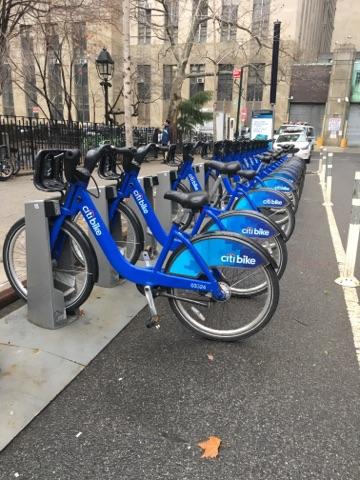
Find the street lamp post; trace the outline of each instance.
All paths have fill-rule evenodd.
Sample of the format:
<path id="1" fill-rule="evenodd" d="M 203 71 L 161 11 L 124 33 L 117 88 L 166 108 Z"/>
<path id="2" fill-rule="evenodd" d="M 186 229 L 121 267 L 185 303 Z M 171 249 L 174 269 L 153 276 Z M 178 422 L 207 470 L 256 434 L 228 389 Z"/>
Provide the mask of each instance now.
<path id="1" fill-rule="evenodd" d="M 99 54 L 96 60 L 96 67 L 98 75 L 101 80 L 100 85 L 104 88 L 105 104 L 105 124 L 108 125 L 109 123 L 109 108 L 108 89 L 112 86 L 110 82 L 113 74 L 114 68 L 114 62 L 109 52 L 104 47 Z"/>

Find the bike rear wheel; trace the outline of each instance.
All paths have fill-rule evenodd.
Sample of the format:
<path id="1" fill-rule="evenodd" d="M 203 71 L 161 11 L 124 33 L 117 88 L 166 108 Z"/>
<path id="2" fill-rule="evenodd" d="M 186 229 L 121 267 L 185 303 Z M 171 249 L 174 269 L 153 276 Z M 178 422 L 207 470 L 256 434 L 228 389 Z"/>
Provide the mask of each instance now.
<path id="1" fill-rule="evenodd" d="M 286 240 L 290 238 L 294 230 L 295 226 L 295 215 L 293 210 L 291 206 L 287 206 L 279 209 L 273 208 L 260 208 L 260 212 L 262 213 L 276 223 L 278 227 L 282 229 L 285 234 Z"/>
<path id="2" fill-rule="evenodd" d="M 230 286 L 231 298 L 225 301 L 215 301 L 206 294 L 202 292 L 177 289 L 170 289 L 170 294 L 176 298 L 169 298 L 169 303 L 177 318 L 188 328 L 206 338 L 223 341 L 234 341 L 244 339 L 258 332 L 270 321 L 277 307 L 279 296 L 279 285 L 277 277 L 272 265 L 262 265 L 251 270 L 239 267 L 218 268 L 218 271 L 221 275 L 223 282 Z M 261 294 L 256 294 L 259 284 L 267 285 Z M 254 296 L 248 296 L 254 284 Z M 172 258 L 170 258 L 166 269 L 171 267 Z"/>
<path id="3" fill-rule="evenodd" d="M 52 259 L 54 286 L 64 293 L 65 306 L 67 311 L 71 311 L 77 308 L 84 303 L 90 294 L 97 277 L 97 263 L 95 254 L 89 241 L 82 231 L 73 223 L 67 220 L 62 227 L 59 237 L 64 245 L 70 243 L 69 251 L 73 253 L 70 265 L 69 259 L 65 259 L 62 252 L 57 258 Z M 12 226 L 5 239 L 3 250 L 3 259 L 5 271 L 10 283 L 19 296 L 27 300 L 26 240 L 25 220 L 26 219 L 22 218 Z"/>
<path id="4" fill-rule="evenodd" d="M 7 180 L 13 175 L 14 171 L 12 163 L 9 160 L 5 159 L 4 160 L 0 160 L 0 181 L 5 181 Z"/>

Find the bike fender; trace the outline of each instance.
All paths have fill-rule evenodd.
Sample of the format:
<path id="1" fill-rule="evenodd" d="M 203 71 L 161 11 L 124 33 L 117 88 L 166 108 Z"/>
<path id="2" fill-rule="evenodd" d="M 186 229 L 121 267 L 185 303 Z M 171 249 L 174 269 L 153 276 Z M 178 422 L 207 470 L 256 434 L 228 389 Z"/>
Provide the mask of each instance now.
<path id="1" fill-rule="evenodd" d="M 225 230 L 246 236 L 250 238 L 270 238 L 279 235 L 279 229 L 270 222 L 262 215 L 257 212 L 249 211 L 236 211 L 234 210 L 219 216 L 219 219 Z M 209 222 L 209 228 L 205 227 L 207 232 L 219 231 L 219 227 L 216 223 Z"/>
<path id="2" fill-rule="evenodd" d="M 258 208 L 284 208 L 290 204 L 289 198 L 288 200 L 285 195 L 280 192 L 264 188 L 259 188 L 259 189 L 248 191 L 247 195 L 254 205 Z M 237 202 L 234 208 L 234 210 L 252 209 L 252 205 L 244 195 Z"/>
<path id="3" fill-rule="evenodd" d="M 286 192 L 290 192 L 294 189 L 290 182 L 283 179 L 278 178 L 274 177 L 275 178 L 269 178 L 265 179 L 262 181 L 263 187 L 275 190 L 275 191 Z"/>
<path id="4" fill-rule="evenodd" d="M 260 265 L 265 265 L 269 263 L 269 259 L 258 249 L 255 250 L 249 241 L 233 234 L 223 233 L 211 233 L 192 238 L 192 243 L 197 252 L 199 253 L 207 265 L 214 268 L 221 267 L 233 267 L 254 268 Z M 194 278 L 198 278 L 203 272 L 194 258 L 190 250 L 186 248 L 180 248 L 171 264 L 170 269 L 168 273 L 178 275 Z"/>

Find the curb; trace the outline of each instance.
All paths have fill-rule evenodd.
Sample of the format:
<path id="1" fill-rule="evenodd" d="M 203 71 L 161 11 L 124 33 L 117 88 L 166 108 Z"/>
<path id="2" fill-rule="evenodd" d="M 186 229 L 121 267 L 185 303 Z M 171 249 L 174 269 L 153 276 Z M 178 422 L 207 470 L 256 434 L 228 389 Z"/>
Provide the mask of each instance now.
<path id="1" fill-rule="evenodd" d="M 5 307 L 19 299 L 19 297 L 11 286 L 6 286 L 5 288 L 1 289 L 0 290 L 0 309 L 4 308 Z"/>

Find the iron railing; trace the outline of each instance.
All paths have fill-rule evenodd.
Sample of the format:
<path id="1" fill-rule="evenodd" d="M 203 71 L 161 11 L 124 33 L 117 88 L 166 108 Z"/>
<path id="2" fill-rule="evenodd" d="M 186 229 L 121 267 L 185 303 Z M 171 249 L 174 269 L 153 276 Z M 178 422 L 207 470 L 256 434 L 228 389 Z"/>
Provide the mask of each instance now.
<path id="1" fill-rule="evenodd" d="M 19 163 L 22 170 L 32 170 L 35 156 L 38 151 L 42 149 L 53 148 L 78 148 L 84 153 L 91 148 L 99 145 L 101 141 L 108 140 L 113 144 L 117 146 L 125 146 L 125 131 L 124 127 L 114 126 L 107 126 L 103 124 L 72 122 L 49 121 L 43 118 L 39 118 L 12 116 L 4 116 L 0 115 L 0 140 L 1 144 L 6 144 L 10 153 Z M 150 143 L 153 137 L 154 128 L 146 127 L 134 127 L 133 131 L 134 141 L 134 145 L 140 145 Z"/>

